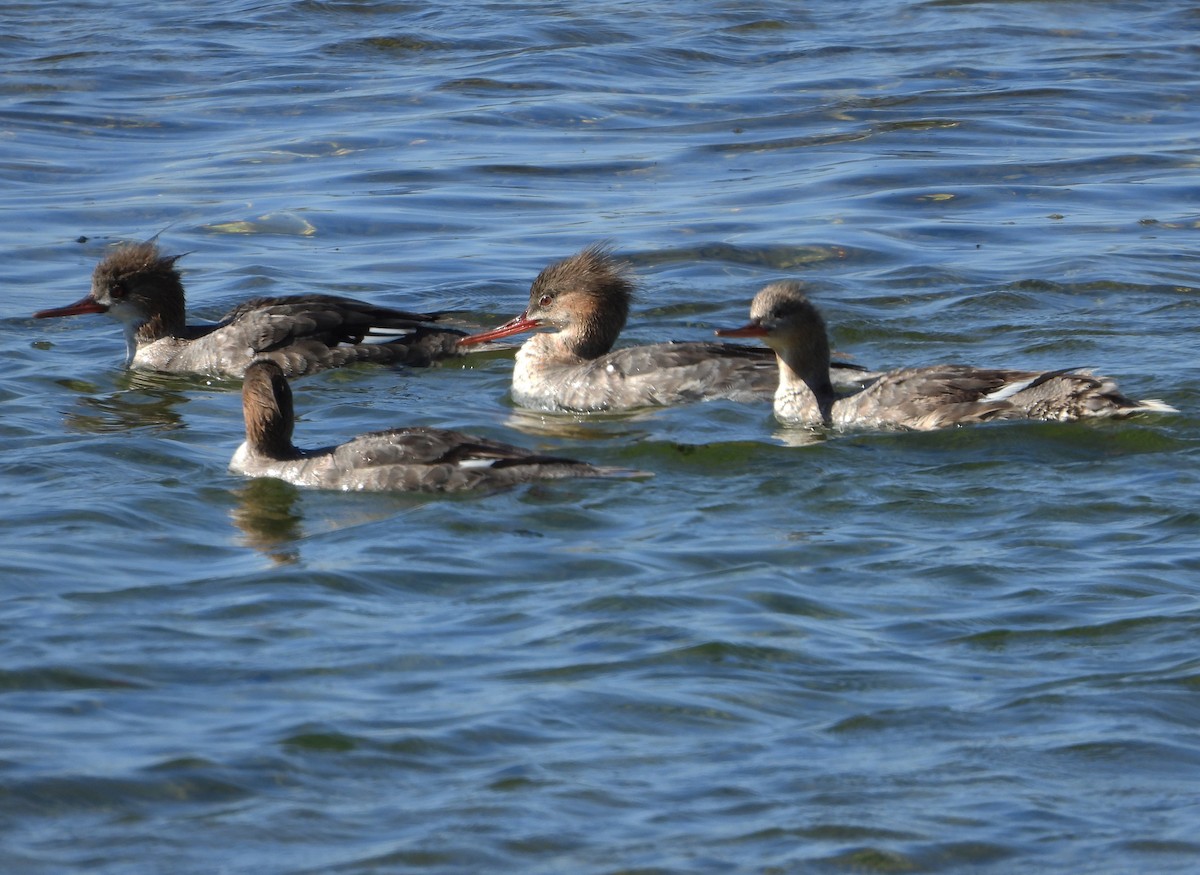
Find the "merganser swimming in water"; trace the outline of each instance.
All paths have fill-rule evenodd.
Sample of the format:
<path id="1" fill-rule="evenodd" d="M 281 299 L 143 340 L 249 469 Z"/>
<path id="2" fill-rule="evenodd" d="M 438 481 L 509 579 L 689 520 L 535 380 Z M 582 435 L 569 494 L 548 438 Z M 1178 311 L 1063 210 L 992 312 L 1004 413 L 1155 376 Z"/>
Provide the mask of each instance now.
<path id="1" fill-rule="evenodd" d="M 581 477 L 647 477 L 645 473 L 616 468 L 600 467 L 571 459 L 545 455 L 489 439 L 437 428 L 413 427 L 363 434 L 341 445 L 314 450 L 298 450 L 292 443 L 294 420 L 291 388 L 279 365 L 269 360 L 252 363 L 244 373 L 243 398 L 246 440 L 236 451 L 229 465 L 231 472 L 254 477 L 274 477 L 298 486 L 351 491 L 398 491 L 445 492 L 508 487 L 532 481 Z"/>
<path id="2" fill-rule="evenodd" d="M 633 291 L 628 265 L 615 259 L 605 246 L 595 245 L 545 268 L 533 282 L 528 306 L 523 313 L 497 328 L 461 339 L 462 347 L 544 327 L 558 328 L 558 332 L 534 334 L 516 353 L 511 396 L 517 405 L 538 410 L 584 412 L 623 410 L 715 399 L 758 401 L 770 399 L 778 380 L 772 354 L 762 348 L 715 342 L 669 342 L 611 350 L 627 320 Z M 876 376 L 854 366 L 837 364 L 838 381 L 860 388 Z"/>
<path id="3" fill-rule="evenodd" d="M 180 256 L 162 256 L 154 241 L 120 246 L 95 267 L 90 295 L 72 305 L 33 314 L 37 318 L 104 312 L 124 324 L 128 366 L 146 370 L 238 377 L 255 358 L 270 358 L 291 377 L 356 362 L 392 363 L 422 366 L 457 353 L 457 340 L 466 333 L 427 326 L 440 315 L 396 310 L 342 297 L 318 294 L 250 299 L 234 308 L 216 325 L 192 326 L 186 325 L 184 288 L 175 263 Z M 364 337 L 408 332 L 391 342 L 363 343 Z"/>
<path id="4" fill-rule="evenodd" d="M 752 301 L 749 323 L 741 328 L 717 330 L 718 336 L 759 337 L 777 354 L 780 381 L 774 399 L 775 416 L 785 424 L 812 427 L 886 427 L 926 430 L 992 420 L 1073 420 L 1092 417 L 1121 417 L 1140 412 L 1177 412 L 1159 400 L 1131 400 L 1120 393 L 1113 380 L 1073 368 L 1046 372 L 986 369 L 955 365 L 910 368 L 886 372 L 864 390 L 845 396 L 836 394 L 828 379 L 829 346 L 824 320 L 814 305 L 804 296 L 799 282 L 778 282 L 763 288 Z"/>

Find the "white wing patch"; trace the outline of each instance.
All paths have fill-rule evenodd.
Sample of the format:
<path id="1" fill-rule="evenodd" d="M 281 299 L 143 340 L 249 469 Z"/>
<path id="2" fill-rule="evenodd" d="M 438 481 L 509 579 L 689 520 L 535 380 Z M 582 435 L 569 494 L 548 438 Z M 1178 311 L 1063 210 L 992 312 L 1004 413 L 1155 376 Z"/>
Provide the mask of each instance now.
<path id="1" fill-rule="evenodd" d="M 1025 380 L 1008 383 L 996 390 L 983 397 L 983 401 L 998 401 L 1007 400 L 1022 391 L 1041 378 L 1042 374 L 1037 374 Z"/>

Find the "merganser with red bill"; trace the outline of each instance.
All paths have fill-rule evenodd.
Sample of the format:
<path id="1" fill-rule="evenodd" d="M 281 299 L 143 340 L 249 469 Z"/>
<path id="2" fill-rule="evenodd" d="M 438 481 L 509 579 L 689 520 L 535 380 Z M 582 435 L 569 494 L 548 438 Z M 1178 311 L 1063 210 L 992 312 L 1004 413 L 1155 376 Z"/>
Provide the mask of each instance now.
<path id="1" fill-rule="evenodd" d="M 806 298 L 798 282 L 778 282 L 761 289 L 752 302 L 749 323 L 739 328 L 717 330 L 719 336 L 761 338 L 776 354 L 780 379 L 774 399 L 775 416 L 784 424 L 808 427 L 933 429 L 994 420 L 1073 420 L 1096 417 L 1121 417 L 1144 412 L 1176 412 L 1174 408 L 1158 400 L 1132 400 L 1119 392 L 1114 381 L 1077 368 L 1049 371 L 986 369 L 957 365 L 908 368 L 883 373 L 871 386 L 851 395 L 836 394 L 828 379 L 829 346 L 825 323 L 817 308 Z"/>
<path id="2" fill-rule="evenodd" d="M 517 405 L 538 410 L 562 412 L 616 411 L 716 399 L 745 402 L 769 400 L 777 384 L 776 368 L 770 351 L 748 345 L 713 342 L 668 342 L 612 350 L 627 320 L 634 289 L 628 265 L 615 258 L 607 247 L 595 245 L 545 268 L 532 283 L 529 305 L 523 313 L 497 328 L 460 339 L 460 347 L 490 341 L 541 328 L 552 328 L 558 331 L 533 335 L 516 353 L 511 396 Z M 859 389 L 876 376 L 854 366 L 837 363 L 834 367 L 836 381 Z"/>
<path id="3" fill-rule="evenodd" d="M 278 363 L 258 360 L 246 369 L 243 384 L 243 404 L 246 438 L 230 461 L 231 472 L 248 476 L 277 478 L 302 487 L 349 491 L 457 492 L 478 489 L 497 489 L 535 481 L 582 477 L 641 478 L 650 474 L 618 468 L 600 467 L 568 458 L 546 455 L 500 442 L 455 431 L 423 427 L 402 428 L 360 435 L 341 445 L 314 450 L 300 450 L 292 444 L 294 418 L 291 388 Z"/>
<path id="4" fill-rule="evenodd" d="M 144 370 L 238 377 L 255 358 L 269 358 L 293 377 L 358 361 L 425 366 L 436 360 L 458 354 L 457 342 L 466 332 L 429 326 L 442 314 L 406 312 L 348 298 L 320 294 L 254 298 L 235 307 L 215 325 L 187 325 L 184 287 L 175 263 L 180 256 L 162 256 L 155 242 L 122 245 L 95 267 L 90 294 L 73 305 L 34 313 L 35 319 L 102 312 L 124 324 L 128 366 Z M 363 342 L 369 336 L 397 336 L 388 342 Z"/>

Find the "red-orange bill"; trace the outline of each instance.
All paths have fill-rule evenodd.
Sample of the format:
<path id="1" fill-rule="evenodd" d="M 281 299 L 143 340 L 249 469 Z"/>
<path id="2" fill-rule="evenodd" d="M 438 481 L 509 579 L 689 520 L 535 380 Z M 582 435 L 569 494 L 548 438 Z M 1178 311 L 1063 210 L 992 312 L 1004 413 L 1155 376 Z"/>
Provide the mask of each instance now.
<path id="1" fill-rule="evenodd" d="M 458 341 L 458 345 L 471 345 L 499 339 L 515 334 L 525 332 L 540 327 L 541 321 L 534 319 L 529 319 L 523 312 L 521 315 L 493 329 L 462 338 Z"/>
<path id="2" fill-rule="evenodd" d="M 719 336 L 732 337 L 765 337 L 768 333 L 767 329 L 759 324 L 751 323 L 741 327 L 730 329 L 716 329 L 715 334 Z"/>
<path id="3" fill-rule="evenodd" d="M 106 312 L 108 308 L 100 304 L 90 295 L 75 303 L 64 307 L 43 310 L 33 314 L 33 318 L 44 318 Z"/>

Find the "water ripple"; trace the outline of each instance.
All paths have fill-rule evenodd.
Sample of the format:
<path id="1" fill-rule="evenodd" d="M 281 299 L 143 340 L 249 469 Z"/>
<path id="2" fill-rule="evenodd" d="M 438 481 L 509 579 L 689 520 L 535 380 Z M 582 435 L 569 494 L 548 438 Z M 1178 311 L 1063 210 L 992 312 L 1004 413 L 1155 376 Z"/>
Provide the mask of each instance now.
<path id="1" fill-rule="evenodd" d="M 1184 867 L 1193 855 L 1196 705 L 1196 364 L 1195 10 L 1133 1 L 1098 5 L 871 0 L 847 16 L 844 4 L 729 4 L 684 10 L 627 3 L 442 6 L 395 0 L 221 1 L 201 7 L 84 4 L 67 16 L 25 0 L 6 5 L 0 171 L 13 220 L 0 227 L 6 246 L 0 480 L 6 511 L 0 608 L 0 803 L 9 869 L 132 872 L 167 858 L 175 871 L 692 872 L 769 871 L 1146 871 Z M 447 309 L 470 331 L 519 313 L 542 266 L 602 239 L 633 263 L 639 289 L 625 342 L 711 338 L 713 328 L 744 322 L 751 296 L 768 281 L 800 279 L 825 312 L 839 354 L 880 367 L 954 361 L 1014 367 L 1094 367 L 1139 397 L 1162 397 L 1183 412 L 1125 422 L 1009 424 L 928 434 L 819 434 L 778 426 L 768 406 L 715 403 L 632 415 L 550 416 L 513 409 L 510 349 L 423 370 L 351 369 L 295 381 L 306 446 L 405 423 L 452 427 L 657 475 L 645 483 L 555 482 L 486 496 L 325 495 L 227 474 L 242 429 L 238 383 L 123 372 L 120 327 L 103 317 L 33 321 L 32 312 L 81 297 L 110 243 L 158 236 L 182 261 L 195 319 L 250 296 L 326 291 L 412 308 Z"/>

